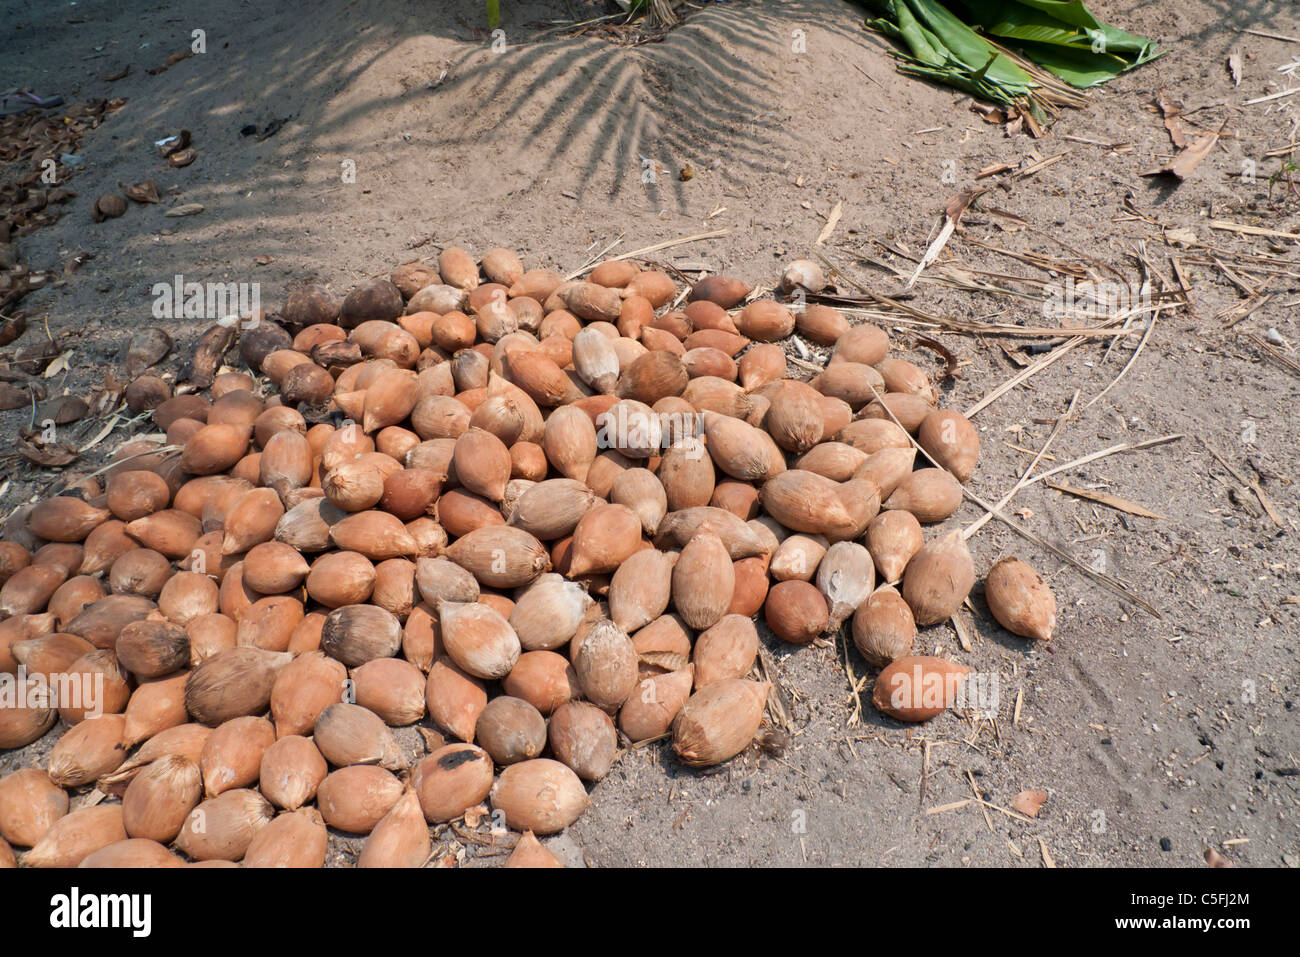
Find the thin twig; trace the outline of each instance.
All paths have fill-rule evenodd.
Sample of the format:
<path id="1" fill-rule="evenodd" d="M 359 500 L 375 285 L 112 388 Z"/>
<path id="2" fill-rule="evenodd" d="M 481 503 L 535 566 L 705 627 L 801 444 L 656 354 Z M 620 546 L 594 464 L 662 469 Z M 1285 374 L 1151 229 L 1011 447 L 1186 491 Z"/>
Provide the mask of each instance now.
<path id="1" fill-rule="evenodd" d="M 1111 382 L 1084 407 L 1089 408 L 1098 401 L 1114 387 L 1126 374 L 1136 361 L 1155 328 L 1159 311 L 1159 306 L 1150 317 L 1144 334 L 1125 365 Z"/>
<path id="2" fill-rule="evenodd" d="M 1026 486 L 1040 482 L 1052 476 L 1071 469 L 1120 452 L 1141 450 L 1169 443 L 1184 438 L 1184 434 L 1171 434 L 1135 443 L 1124 443 L 1106 448 L 1062 464 L 1031 478 L 1026 481 Z"/>
<path id="3" fill-rule="evenodd" d="M 667 241 L 636 250 L 612 258 L 608 261 L 619 261 L 639 257 L 668 248 L 697 241 L 725 236 L 732 231 L 728 226 L 720 229 Z M 595 264 L 585 266 L 565 277 L 566 281 L 574 279 L 586 272 Z"/>
<path id="4" fill-rule="evenodd" d="M 1073 415 L 1080 393 L 1076 389 L 1066 411 L 1058 418 L 1052 431 L 1043 445 L 1024 471 L 1016 484 L 997 504 L 997 508 L 1003 509 L 1027 483 L 1029 476 L 1062 430 L 1065 425 Z M 981 518 L 967 527 L 963 532 L 963 539 L 968 540 L 992 517 L 992 512 L 986 512 Z"/>

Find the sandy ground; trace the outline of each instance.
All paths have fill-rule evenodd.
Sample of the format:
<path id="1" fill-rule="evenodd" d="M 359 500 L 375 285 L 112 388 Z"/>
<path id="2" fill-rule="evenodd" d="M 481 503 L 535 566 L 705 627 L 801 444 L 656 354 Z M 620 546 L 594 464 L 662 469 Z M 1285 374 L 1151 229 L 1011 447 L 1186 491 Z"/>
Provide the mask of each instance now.
<path id="1" fill-rule="evenodd" d="M 1286 232 L 1300 227 L 1300 201 L 1267 182 L 1283 160 L 1263 155 L 1293 139 L 1291 99 L 1245 102 L 1293 85 L 1277 68 L 1300 54 L 1300 45 L 1240 32 L 1245 29 L 1300 36 L 1300 20 L 1289 3 L 1094 3 L 1101 18 L 1159 40 L 1169 55 L 1094 92 L 1087 111 L 1068 111 L 1041 141 L 983 123 L 961 94 L 901 78 L 856 8 L 829 0 L 712 4 L 658 42 L 626 47 L 603 36 L 537 36 L 545 21 L 566 18 L 565 3 L 502 3 L 505 50 L 494 52 L 477 2 L 186 3 L 4 3 L 0 83 L 76 98 L 123 96 L 129 103 L 83 140 L 73 202 L 61 222 L 19 241 L 32 268 L 55 269 L 78 251 L 95 255 L 80 271 L 21 303 L 73 349 L 69 371 L 46 384 L 84 395 L 116 361 L 126 331 L 150 320 L 151 286 L 179 274 L 198 281 L 257 282 L 272 309 L 298 281 L 319 280 L 336 292 L 445 245 L 516 247 L 527 264 L 571 270 L 617 238 L 620 252 L 724 226 L 729 236 L 671 249 L 659 259 L 773 284 L 784 261 L 807 254 L 837 203 L 843 215 L 824 251 L 845 265 L 853 251 L 910 271 L 945 204 L 983 168 L 1065 156 L 1031 175 L 990 177 L 984 202 L 1022 218 L 1032 229 L 974 208 L 940 264 L 1054 282 L 1061 280 L 972 241 L 1081 264 L 1083 254 L 1135 281 L 1137 245 L 1171 278 L 1170 256 L 1208 260 L 1205 248 L 1166 245 L 1161 228 L 1187 229 L 1222 258 L 1253 252 L 1295 265 L 1229 268 L 1250 288 L 1268 280 L 1266 303 L 1229 330 L 1216 314 L 1245 298 L 1215 265 L 1184 264 L 1191 308 L 1164 312 L 1124 379 L 1089 406 L 1129 359 L 1134 343 L 1083 346 L 976 415 L 985 453 L 971 488 L 990 501 L 1010 489 L 1077 389 L 1080 410 L 1052 447 L 1058 464 L 1110 445 L 1181 433 L 1177 443 L 1103 459 L 1057 476 L 1065 485 L 1124 497 L 1165 517 L 1136 517 L 1034 484 L 1014 500 L 1026 527 L 1120 579 L 1161 612 L 1157 620 L 992 522 L 971 543 L 980 575 L 1000 556 L 1016 553 L 1039 567 L 1058 595 L 1060 625 L 1052 645 L 1036 647 L 999 629 L 976 591 L 969 653 L 947 627 L 926 632 L 925 644 L 1001 679 L 997 722 L 949 714 L 910 730 L 855 705 L 841 646 L 792 649 L 767 636 L 800 730 L 782 756 L 751 753 L 708 775 L 685 771 L 659 746 L 626 756 L 593 792 L 593 806 L 564 839 L 592 865 L 986 865 L 1200 866 L 1210 845 L 1244 866 L 1298 866 L 1297 612 L 1295 415 L 1300 382 L 1242 334 L 1276 330 L 1294 360 L 1299 263 L 1293 242 L 1210 229 L 1216 218 Z M 961 378 L 945 387 L 943 404 L 964 409 L 1018 371 L 1020 339 L 938 334 L 961 361 Z M 1139 176 L 1173 152 L 1153 102 L 1162 88 L 1222 139 L 1191 179 L 1177 186 Z M 1044 325 L 1041 297 L 1016 298 L 921 282 L 912 304 L 953 318 Z M 152 176 L 164 200 L 95 226 L 88 215 L 97 195 Z M 1028 823 L 975 805 L 925 813 L 972 796 L 972 785 L 1001 809 L 1026 787 L 1050 792 L 1039 819 Z M 192 131 L 198 161 L 170 170 L 151 144 L 183 127 Z M 49 472 L 12 474 L 4 513 L 50 484 Z M 206 30 L 207 51 L 154 76 L 145 72 L 190 45 L 193 29 Z M 860 262 L 849 273 L 878 292 L 898 289 L 891 272 Z M 53 735 L 24 752 L 0 754 L 0 772 L 38 760 Z M 1276 524 L 1210 449 L 1268 496 Z M 173 327 L 182 356 L 207 322 L 178 320 Z M 239 131 L 277 120 L 285 125 L 262 142 Z M 171 220 L 165 208 L 200 202 L 203 214 Z M 1223 65 L 1233 50 L 1244 54 L 1240 86 Z M 4 414 L 5 432 L 27 424 L 26 412 Z M 918 348 L 912 358 L 937 372 L 935 353 Z M 643 183 L 646 157 L 666 171 Z M 966 504 L 952 524 L 979 516 Z M 101 79 L 130 64 L 126 79 Z"/>

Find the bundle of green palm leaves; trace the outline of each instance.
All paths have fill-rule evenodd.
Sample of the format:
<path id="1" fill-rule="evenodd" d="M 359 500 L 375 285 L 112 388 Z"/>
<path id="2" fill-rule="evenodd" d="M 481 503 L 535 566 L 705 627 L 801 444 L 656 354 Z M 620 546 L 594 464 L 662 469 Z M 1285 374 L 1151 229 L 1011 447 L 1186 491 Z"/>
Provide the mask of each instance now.
<path id="1" fill-rule="evenodd" d="M 901 43 L 907 52 L 898 52 L 902 72 L 957 87 L 987 101 L 1025 108 L 1040 119 L 1063 106 L 1080 106 L 1086 101 L 1078 91 L 1101 83 L 1162 54 L 1151 41 L 1098 21 L 1079 0 L 957 0 L 941 3 L 936 0 L 866 0 L 882 14 L 866 24 Z M 961 10 L 965 20 L 949 7 Z"/>

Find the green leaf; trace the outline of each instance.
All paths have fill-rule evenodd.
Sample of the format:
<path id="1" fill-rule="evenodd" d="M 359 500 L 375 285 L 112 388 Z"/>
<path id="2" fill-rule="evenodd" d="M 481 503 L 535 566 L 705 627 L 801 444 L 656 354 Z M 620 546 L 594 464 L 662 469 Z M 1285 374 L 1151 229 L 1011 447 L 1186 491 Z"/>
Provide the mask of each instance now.
<path id="1" fill-rule="evenodd" d="M 1135 67 L 1160 55 L 1152 41 L 1097 21 L 1082 3 L 1064 0 L 961 0 L 973 22 L 979 25 L 987 34 L 1008 40 L 1078 49 L 1099 58 L 1099 62 L 1088 67 L 1078 58 L 1067 58 L 1066 72 L 1078 72 L 1094 75 L 1109 71 L 1108 58 L 1117 61 L 1119 67 L 1112 74 Z M 1047 54 L 1039 55 L 1045 46 L 1025 50 L 1030 58 L 1056 73 Z M 1068 76 L 1057 74 L 1069 82 Z"/>
<path id="2" fill-rule="evenodd" d="M 499 0 L 485 0 L 486 16 L 489 29 L 494 30 L 498 28 L 500 22 L 499 5 Z"/>
<path id="3" fill-rule="evenodd" d="M 985 36 L 998 39 L 1069 85 L 1079 88 L 1093 87 L 1161 54 L 1151 41 L 1099 22 L 1079 0 L 933 0 L 866 0 L 885 15 L 867 24 L 905 45 L 911 55 L 908 72 L 965 89 L 996 102 L 1034 101 L 1042 83 L 993 46 Z M 949 6 L 959 7 L 978 29 L 966 24 Z"/>

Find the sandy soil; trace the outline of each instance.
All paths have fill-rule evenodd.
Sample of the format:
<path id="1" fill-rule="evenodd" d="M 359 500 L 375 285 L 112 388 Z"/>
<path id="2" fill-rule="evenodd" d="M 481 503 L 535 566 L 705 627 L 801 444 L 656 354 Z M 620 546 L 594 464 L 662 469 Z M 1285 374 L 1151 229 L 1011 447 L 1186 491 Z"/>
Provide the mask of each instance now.
<path id="1" fill-rule="evenodd" d="M 1070 486 L 1124 497 L 1165 517 L 1136 517 L 1034 484 L 1014 500 L 1026 527 L 1122 580 L 1161 612 L 1153 618 L 993 522 L 971 541 L 979 572 L 1011 553 L 1036 564 L 1058 595 L 1060 625 L 1052 645 L 1036 647 L 999 629 L 976 593 L 972 650 L 962 651 L 951 628 L 929 630 L 926 644 L 1002 681 L 997 723 L 950 714 L 910 730 L 855 705 L 841 646 L 789 648 L 767 635 L 800 730 L 782 756 L 752 753 L 708 775 L 686 771 L 657 746 L 624 757 L 593 793 L 593 806 L 566 837 L 592 865 L 1022 865 L 1096 866 L 1202 865 L 1207 846 L 1246 866 L 1300 866 L 1297 790 L 1297 596 L 1295 411 L 1300 381 L 1243 334 L 1276 330 L 1295 359 L 1298 259 L 1293 242 L 1210 229 L 1216 218 L 1290 233 L 1300 226 L 1300 201 L 1268 183 L 1294 130 L 1290 99 L 1245 102 L 1293 85 L 1277 68 L 1300 54 L 1300 45 L 1240 32 L 1300 35 L 1300 17 L 1284 2 L 1091 3 L 1102 19 L 1160 40 L 1169 55 L 1093 93 L 1088 110 L 1069 112 L 1039 141 L 982 122 L 960 94 L 902 78 L 856 8 L 829 0 L 712 4 L 658 42 L 627 47 L 602 36 L 538 36 L 544 21 L 567 18 L 565 2 L 502 3 L 505 51 L 494 53 L 476 2 L 185 3 L 80 1 L 75 7 L 4 0 L 1 86 L 129 101 L 80 145 L 85 162 L 67 184 L 80 193 L 60 222 L 18 242 L 32 268 L 56 269 L 77 251 L 95 255 L 80 271 L 21 303 L 73 349 L 69 370 L 46 383 L 84 396 L 116 362 L 126 331 L 150 321 L 151 285 L 179 274 L 200 281 L 257 282 L 272 309 L 295 283 L 315 278 L 341 296 L 356 282 L 448 245 L 516 247 L 528 264 L 570 270 L 619 237 L 621 251 L 725 226 L 729 236 L 668 250 L 659 261 L 731 273 L 770 286 L 786 261 L 807 254 L 837 203 L 844 214 L 824 250 L 872 290 L 897 290 L 892 273 L 848 258 L 849 250 L 909 272 L 947 201 L 986 167 L 1065 156 L 1030 176 L 992 176 L 984 202 L 1022 218 L 1032 229 L 975 207 L 933 276 L 952 266 L 1057 282 L 1053 276 L 973 242 L 1080 263 L 1082 254 L 1137 281 L 1137 246 L 1170 278 L 1169 256 L 1207 260 L 1205 248 L 1166 245 L 1161 228 L 1190 230 L 1222 258 L 1253 252 L 1295 265 L 1231 269 L 1251 288 L 1268 279 L 1268 302 L 1227 331 L 1217 314 L 1244 298 L 1218 267 L 1184 263 L 1191 308 L 1164 312 L 1126 376 L 1095 404 L 1087 405 L 1124 367 L 1135 343 L 1084 346 L 978 413 L 984 455 L 971 488 L 993 501 L 1013 485 L 1077 388 L 1080 410 L 1052 447 L 1058 463 L 1113 445 L 1177 433 L 1184 438 L 1159 448 L 1108 457 L 1056 477 Z M 1017 372 L 1022 339 L 938 334 L 963 365 L 941 401 L 964 409 Z M 1178 186 L 1138 175 L 1169 158 L 1170 138 L 1151 105 L 1160 89 L 1182 101 L 1197 126 L 1225 134 L 1192 178 Z M 912 304 L 957 319 L 1043 325 L 1042 302 L 920 282 Z M 164 200 L 95 226 L 89 216 L 96 195 L 152 176 Z M 1001 809 L 1023 788 L 1045 788 L 1051 797 L 1032 823 L 974 805 L 926 814 L 971 796 L 972 785 Z M 192 131 L 198 161 L 170 170 L 151 144 L 183 127 Z M 23 469 L 10 476 L 4 514 L 50 484 L 51 475 Z M 154 76 L 145 72 L 190 45 L 192 29 L 206 30 L 207 51 Z M 38 760 L 52 735 L 29 750 L 0 755 L 0 772 Z M 177 320 L 173 329 L 182 356 L 208 322 Z M 1265 492 L 1277 523 L 1210 450 Z M 239 131 L 277 120 L 285 125 L 262 142 Z M 200 202 L 203 214 L 172 220 L 165 208 Z M 1234 49 L 1245 58 L 1238 87 L 1224 66 Z M 24 411 L 0 418 L 6 433 L 28 423 Z M 938 372 L 935 353 L 920 348 L 911 358 Z M 643 156 L 666 170 L 645 184 Z M 968 504 L 951 523 L 979 517 Z M 130 63 L 126 79 L 102 80 Z M 850 651 L 854 675 L 869 671 Z"/>

